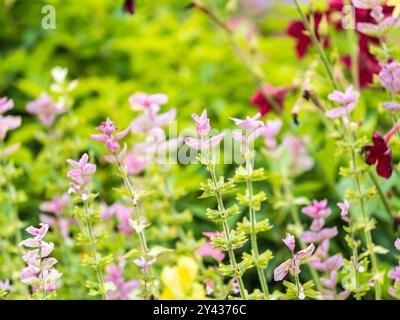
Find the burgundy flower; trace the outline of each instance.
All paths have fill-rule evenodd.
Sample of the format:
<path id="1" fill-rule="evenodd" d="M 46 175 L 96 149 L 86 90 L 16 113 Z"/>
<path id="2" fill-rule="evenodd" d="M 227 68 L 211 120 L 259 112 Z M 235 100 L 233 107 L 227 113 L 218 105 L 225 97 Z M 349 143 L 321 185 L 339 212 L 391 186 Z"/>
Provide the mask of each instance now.
<path id="1" fill-rule="evenodd" d="M 135 13 L 135 0 L 125 0 L 124 3 L 123 10 L 128 13 L 133 14 Z"/>
<path id="2" fill-rule="evenodd" d="M 289 87 L 275 87 L 269 84 L 264 84 L 261 89 L 257 90 L 251 97 L 250 102 L 259 109 L 259 112 L 263 115 L 267 114 L 272 108 L 272 111 L 274 107 L 270 101 L 274 103 L 278 107 L 282 110 L 285 98 L 290 89 Z M 266 94 L 269 98 L 267 100 Z"/>
<path id="3" fill-rule="evenodd" d="M 390 178 L 392 174 L 393 170 L 392 161 L 391 162 L 392 155 L 391 150 L 388 143 L 391 138 L 399 128 L 400 124 L 396 124 L 392 129 L 386 136 L 382 136 L 381 132 L 374 132 L 372 137 L 373 145 L 364 146 L 361 151 L 364 155 L 366 163 L 370 165 L 377 164 L 376 170 L 378 175 L 386 179 Z"/>

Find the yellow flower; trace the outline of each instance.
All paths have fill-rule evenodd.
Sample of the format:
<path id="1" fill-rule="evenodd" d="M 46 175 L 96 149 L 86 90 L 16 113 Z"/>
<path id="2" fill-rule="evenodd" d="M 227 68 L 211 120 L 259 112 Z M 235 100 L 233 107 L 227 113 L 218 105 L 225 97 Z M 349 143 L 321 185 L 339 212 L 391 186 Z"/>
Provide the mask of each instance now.
<path id="1" fill-rule="evenodd" d="M 400 0 L 389 0 L 387 4 L 388 6 L 392 6 L 395 7 L 393 12 L 393 16 L 396 17 L 400 16 Z"/>
<path id="2" fill-rule="evenodd" d="M 189 257 L 180 257 L 176 266 L 170 267 L 167 266 L 162 269 L 161 279 L 163 286 L 163 290 L 161 295 L 161 299 L 180 300 L 196 300 L 207 299 L 203 285 L 196 281 L 198 274 L 198 266 L 195 260 Z"/>

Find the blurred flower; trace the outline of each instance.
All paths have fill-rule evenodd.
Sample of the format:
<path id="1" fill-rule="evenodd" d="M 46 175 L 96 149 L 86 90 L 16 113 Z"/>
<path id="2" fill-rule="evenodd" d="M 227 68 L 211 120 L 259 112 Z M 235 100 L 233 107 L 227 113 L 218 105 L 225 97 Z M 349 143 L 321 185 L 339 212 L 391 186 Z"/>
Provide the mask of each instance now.
<path id="1" fill-rule="evenodd" d="M 216 146 L 220 144 L 225 137 L 226 136 L 226 132 L 224 132 L 211 138 L 207 140 L 193 138 L 191 137 L 186 137 L 185 140 L 185 144 L 187 145 L 191 148 L 204 151 L 208 151 Z"/>
<path id="2" fill-rule="evenodd" d="M 307 257 L 311 256 L 315 249 L 314 244 L 310 244 L 306 249 L 294 253 L 291 248 L 294 247 L 294 241 L 290 240 L 295 237 L 287 233 L 287 237 L 283 240 L 289 242 L 290 246 L 286 243 L 284 243 L 288 246 L 292 253 L 292 258 L 286 261 L 277 267 L 274 271 L 274 281 L 282 281 L 286 276 L 288 272 L 293 276 L 297 276 L 301 272 L 300 267 L 301 260 Z"/>
<path id="3" fill-rule="evenodd" d="M 130 225 L 130 220 L 132 216 L 133 212 L 133 208 L 124 206 L 123 204 L 117 202 L 112 205 L 108 206 L 104 203 L 100 204 L 101 211 L 100 212 L 100 218 L 104 220 L 108 220 L 115 216 L 119 222 L 117 227 L 119 232 L 123 233 L 127 235 L 131 234 L 134 230 Z"/>
<path id="4" fill-rule="evenodd" d="M 95 134 L 91 135 L 91 139 L 95 141 L 99 141 L 104 142 L 106 149 L 110 152 L 114 154 L 119 151 L 120 147 L 118 140 L 123 138 L 129 133 L 130 129 L 129 127 L 126 129 L 114 135 L 114 133 L 117 129 L 112 121 L 108 117 L 105 122 L 104 122 L 99 126 L 95 129 L 102 132 L 102 134 Z"/>
<path id="5" fill-rule="evenodd" d="M 137 110 L 139 106 L 139 108 L 151 108 L 158 107 L 167 103 L 168 101 L 168 96 L 164 94 L 159 93 L 157 94 L 152 94 L 152 95 L 144 93 L 137 93 L 129 97 L 129 101 L 130 105 L 133 110 Z"/>
<path id="6" fill-rule="evenodd" d="M 259 114 L 258 112 L 255 116 L 251 117 L 247 116 L 246 119 L 242 120 L 243 119 L 231 118 L 231 119 L 236 125 L 243 129 L 250 130 L 254 130 L 263 126 L 263 122 L 258 120 L 261 116 L 260 112 Z"/>
<path id="7" fill-rule="evenodd" d="M 378 132 L 374 132 L 372 137 L 373 145 L 364 146 L 361 151 L 364 155 L 366 163 L 370 165 L 377 164 L 376 170 L 378 175 L 386 179 L 390 178 L 392 174 L 393 170 L 392 161 L 392 155 L 391 150 L 388 144 L 391 138 L 400 127 L 400 124 L 396 124 L 386 136 L 382 136 L 382 134 Z"/>
<path id="8" fill-rule="evenodd" d="M 302 208 L 302 213 L 308 216 L 313 219 L 312 226 L 311 224 L 311 228 L 314 232 L 319 230 L 323 227 L 324 223 L 324 219 L 331 214 L 331 210 L 330 208 L 326 208 L 328 203 L 327 199 L 321 200 L 323 201 L 318 201 L 314 199 L 312 203 L 312 205 Z"/>
<path id="9" fill-rule="evenodd" d="M 67 110 L 53 101 L 53 99 L 45 93 L 42 93 L 39 98 L 35 100 L 28 103 L 26 107 L 27 112 L 36 115 L 41 123 L 45 126 L 48 127 L 52 126 L 57 115 L 67 112 Z"/>
<path id="10" fill-rule="evenodd" d="M 208 296 L 212 295 L 212 294 L 214 290 L 215 286 L 212 280 L 208 279 L 206 279 L 205 282 L 205 287 L 206 293 Z"/>
<path id="11" fill-rule="evenodd" d="M 125 164 L 127 172 L 132 175 L 137 175 L 144 171 L 148 163 L 148 161 L 145 157 L 135 154 L 137 153 L 131 152 L 126 155 L 124 159 Z"/>
<path id="12" fill-rule="evenodd" d="M 266 115 L 266 114 L 272 110 L 277 111 L 282 110 L 284 106 L 283 106 L 286 96 L 291 89 L 288 87 L 274 87 L 269 84 L 264 84 L 261 89 L 257 90 L 252 96 L 250 100 L 251 103 L 258 108 L 262 116 Z M 276 106 L 279 110 L 273 110 Z"/>
<path id="13" fill-rule="evenodd" d="M 199 268 L 195 260 L 190 257 L 183 256 L 178 258 L 177 265 L 172 267 L 166 266 L 162 269 L 161 278 L 163 290 L 160 298 L 164 300 L 194 300 L 207 299 L 205 290 L 202 284 L 197 281 Z"/>
<path id="14" fill-rule="evenodd" d="M 345 199 L 343 203 L 337 203 L 337 205 L 341 210 L 341 216 L 342 220 L 346 222 L 350 222 L 351 219 L 348 213 L 350 205 L 347 199 Z"/>
<path id="15" fill-rule="evenodd" d="M 387 90 L 393 94 L 399 94 L 400 92 L 400 65 L 397 61 L 393 61 L 389 63 L 383 63 L 381 66 L 381 70 L 379 74 L 379 79 L 381 83 Z"/>
<path id="16" fill-rule="evenodd" d="M 152 104 L 146 108 L 143 112 L 143 114 L 139 116 L 132 121 L 130 125 L 131 131 L 135 133 L 146 133 L 155 128 L 161 128 L 168 125 L 175 119 L 176 115 L 176 110 L 177 109 L 173 108 L 166 112 L 161 114 L 158 114 L 160 110 L 160 106 L 156 104 Z"/>
<path id="17" fill-rule="evenodd" d="M 334 102 L 341 104 L 341 107 L 332 109 L 326 112 L 327 117 L 332 119 L 340 117 L 344 117 L 348 116 L 355 107 L 358 101 L 360 94 L 356 91 L 355 91 L 351 85 L 345 92 L 343 92 L 336 90 L 333 93 L 329 94 L 328 99 Z"/>
<path id="18" fill-rule="evenodd" d="M 399 17 L 400 15 L 400 0 L 388 0 L 387 3 L 388 6 L 393 7 L 394 7 L 393 16 L 395 17 Z"/>
<path id="19" fill-rule="evenodd" d="M 261 135 L 264 136 L 264 142 L 267 147 L 272 149 L 276 147 L 276 142 L 275 138 L 281 129 L 282 125 L 282 121 L 278 119 L 276 120 L 270 120 L 266 121 L 265 126 L 261 128 L 260 129 Z"/>
<path id="20" fill-rule="evenodd" d="M 12 99 L 8 99 L 7 97 L 3 97 L 1 98 L 0 99 L 0 142 L 4 140 L 8 131 L 12 130 L 19 127 L 21 124 L 21 117 L 17 116 L 3 116 L 4 113 L 14 108 L 14 103 Z M 10 150 L 10 154 L 11 152 L 13 150 Z"/>
<path id="21" fill-rule="evenodd" d="M 396 267 L 388 272 L 388 277 L 395 280 L 396 283 L 400 283 L 400 266 Z"/>
<path id="22" fill-rule="evenodd" d="M 288 247 L 291 252 L 293 253 L 295 248 L 295 237 L 292 235 L 288 233 L 287 233 L 285 238 L 283 240 L 284 244 Z"/>
<path id="23" fill-rule="evenodd" d="M 63 239 L 69 239 L 69 226 L 75 224 L 76 224 L 76 219 L 72 218 L 67 218 L 63 217 L 63 212 L 70 202 L 70 198 L 68 194 L 64 194 L 60 197 L 56 196 L 50 201 L 42 202 L 40 206 L 40 210 L 44 212 L 53 213 L 54 217 L 48 215 L 42 214 L 40 216 L 40 221 L 51 226 L 57 226 Z"/>
<path id="24" fill-rule="evenodd" d="M 147 259 L 143 256 L 141 256 L 140 259 L 135 259 L 133 262 L 138 266 L 141 268 L 141 272 L 146 273 L 149 267 L 155 263 L 156 263 L 156 257 L 153 258 L 149 260 L 145 260 Z"/>
<path id="25" fill-rule="evenodd" d="M 324 228 L 318 231 L 306 231 L 301 234 L 300 238 L 302 242 L 307 243 L 322 243 L 325 241 L 329 240 L 337 235 L 338 233 L 337 226 L 330 228 Z"/>
<path id="26" fill-rule="evenodd" d="M 204 257 L 208 256 L 213 258 L 217 260 L 217 261 L 221 261 L 223 260 L 225 256 L 221 249 L 214 248 L 214 245 L 210 242 L 209 242 L 202 244 L 202 246 L 196 251 L 196 255 Z M 207 232 L 203 232 L 203 236 L 204 235 L 210 239 L 223 235 L 223 233 L 215 232 L 217 233 Z"/>
<path id="27" fill-rule="evenodd" d="M 397 238 L 394 244 L 396 249 L 400 251 L 400 238 Z"/>
<path id="28" fill-rule="evenodd" d="M 7 279 L 3 281 L 0 281 L 0 290 L 4 290 L 6 292 L 10 291 L 11 288 L 10 281 L 11 280 Z"/>
<path id="29" fill-rule="evenodd" d="M 205 108 L 200 116 L 196 115 L 198 114 L 192 113 L 192 117 L 195 122 L 196 126 L 196 132 L 201 136 L 207 136 L 209 132 L 211 129 L 210 125 L 210 121 L 207 114 L 207 110 Z"/>
<path id="30" fill-rule="evenodd" d="M 135 13 L 135 0 L 124 0 L 124 3 L 123 10 L 128 13 L 133 14 Z"/>
<path id="31" fill-rule="evenodd" d="M 68 193 L 78 193 L 81 197 L 85 202 L 88 198 L 88 190 L 87 186 L 90 182 L 92 178 L 92 174 L 94 174 L 96 170 L 96 165 L 94 164 L 88 163 L 89 157 L 85 152 L 79 161 L 79 162 L 69 159 L 68 158 L 67 163 L 73 167 L 67 174 L 68 177 L 71 178 L 72 182 L 70 182 L 69 187 Z"/>
<path id="32" fill-rule="evenodd" d="M 125 265 L 125 261 L 121 258 L 118 265 L 110 264 L 107 268 L 107 273 L 104 277 L 104 282 L 111 282 L 115 286 L 115 290 L 107 292 L 107 298 L 111 300 L 131 300 L 135 298 L 135 292 L 140 286 L 140 280 L 125 281 L 123 277 L 123 270 Z"/>

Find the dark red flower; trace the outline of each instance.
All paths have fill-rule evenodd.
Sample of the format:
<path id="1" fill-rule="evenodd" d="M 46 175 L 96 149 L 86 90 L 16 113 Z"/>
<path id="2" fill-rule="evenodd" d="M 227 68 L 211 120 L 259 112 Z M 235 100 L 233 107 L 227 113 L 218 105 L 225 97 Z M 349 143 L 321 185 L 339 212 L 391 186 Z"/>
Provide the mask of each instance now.
<path id="1" fill-rule="evenodd" d="M 269 84 L 264 84 L 261 89 L 257 90 L 251 97 L 250 102 L 259 109 L 259 112 L 263 115 L 267 114 L 270 110 L 274 108 L 273 103 L 282 111 L 284 102 L 286 96 L 290 89 L 289 87 L 275 87 Z"/>
<path id="2" fill-rule="evenodd" d="M 376 170 L 378 175 L 386 179 L 390 178 L 392 174 L 393 170 L 392 161 L 392 155 L 391 150 L 388 143 L 391 138 L 399 128 L 400 124 L 397 124 L 386 136 L 382 136 L 382 134 L 378 132 L 375 132 L 372 137 L 373 145 L 365 146 L 362 149 L 362 153 L 364 154 L 365 160 L 367 164 L 372 165 L 377 164 Z"/>
<path id="3" fill-rule="evenodd" d="M 134 14 L 135 12 L 135 0 L 125 0 L 124 3 L 123 9 L 126 13 L 127 12 L 131 14 Z"/>

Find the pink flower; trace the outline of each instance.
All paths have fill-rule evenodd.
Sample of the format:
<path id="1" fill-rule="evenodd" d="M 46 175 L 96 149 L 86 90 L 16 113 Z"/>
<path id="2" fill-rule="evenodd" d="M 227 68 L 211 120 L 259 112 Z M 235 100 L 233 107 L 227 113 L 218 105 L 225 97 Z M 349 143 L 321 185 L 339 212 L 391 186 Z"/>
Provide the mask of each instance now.
<path id="1" fill-rule="evenodd" d="M 288 233 L 287 233 L 285 238 L 282 240 L 292 253 L 293 253 L 295 248 L 295 238 L 292 234 Z"/>
<path id="2" fill-rule="evenodd" d="M 211 242 L 207 242 L 207 243 L 202 244 L 202 246 L 197 250 L 196 255 L 204 257 L 207 256 L 211 257 L 217 260 L 217 261 L 221 261 L 223 260 L 225 256 L 221 249 L 214 248 L 214 246 Z M 218 232 L 203 232 L 203 235 L 210 239 L 216 238 L 221 236 L 224 237 L 224 232 L 220 232 L 216 231 Z"/>
<path id="3" fill-rule="evenodd" d="M 69 239 L 69 226 L 76 224 L 76 219 L 72 218 L 67 218 L 63 217 L 63 212 L 68 205 L 70 201 L 69 194 L 64 194 L 60 197 L 56 196 L 50 201 L 43 202 L 40 206 L 40 210 L 46 212 L 55 214 L 53 216 L 42 214 L 40 216 L 40 221 L 47 224 L 51 226 L 58 226 L 60 230 L 60 233 L 63 239 Z"/>
<path id="4" fill-rule="evenodd" d="M 388 277 L 395 280 L 395 283 L 400 283 L 400 266 L 398 266 L 388 272 Z"/>
<path id="5" fill-rule="evenodd" d="M 120 147 L 118 140 L 123 138 L 129 133 L 130 129 L 129 127 L 126 129 L 114 135 L 114 133 L 117 129 L 112 121 L 108 117 L 105 122 L 104 122 L 99 126 L 95 129 L 102 132 L 102 134 L 97 134 L 91 135 L 91 139 L 95 141 L 99 141 L 104 142 L 106 149 L 110 152 L 114 154 L 119 151 Z"/>
<path id="6" fill-rule="evenodd" d="M 160 110 L 160 106 L 153 104 L 144 110 L 143 114 L 139 116 L 131 122 L 130 127 L 132 132 L 137 133 L 146 133 L 155 128 L 161 128 L 168 125 L 175 119 L 176 115 L 176 110 L 177 109 L 173 108 L 166 112 L 161 114 L 157 114 Z"/>
<path id="7" fill-rule="evenodd" d="M 250 130 L 254 130 L 263 126 L 263 122 L 258 120 L 261 116 L 260 112 L 259 114 L 258 112 L 255 116 L 251 117 L 247 116 L 245 120 L 243 120 L 235 118 L 231 118 L 236 125 L 243 129 Z"/>
<path id="8" fill-rule="evenodd" d="M 356 91 L 355 91 L 351 85 L 345 92 L 343 92 L 336 90 L 328 96 L 328 99 L 334 102 L 341 104 L 341 107 L 335 108 L 330 110 L 326 112 L 326 116 L 331 119 L 348 116 L 355 107 L 358 101 L 360 94 Z"/>
<path id="9" fill-rule="evenodd" d="M 400 109 L 400 104 L 394 101 L 389 101 L 391 102 L 385 102 L 383 105 L 384 108 L 389 111 L 396 111 Z"/>
<path id="10" fill-rule="evenodd" d="M 66 162 L 74 168 L 67 173 L 67 176 L 71 178 L 72 182 L 69 184 L 70 188 L 68 192 L 71 193 L 78 193 L 85 202 L 88 198 L 88 192 L 87 185 L 91 182 L 92 176 L 96 170 L 96 165 L 94 164 L 88 163 L 89 157 L 85 152 L 79 161 L 79 162 L 69 159 Z"/>
<path id="11" fill-rule="evenodd" d="M 211 129 L 210 125 L 210 121 L 207 115 L 207 111 L 205 108 L 200 116 L 199 116 L 194 113 L 192 113 L 192 117 L 195 122 L 196 126 L 196 131 L 199 135 L 203 137 L 207 136 L 209 132 Z"/>
<path id="12" fill-rule="evenodd" d="M 131 106 L 131 108 L 135 110 L 137 106 L 148 108 L 155 106 L 160 106 L 166 104 L 168 101 L 168 96 L 164 94 L 158 93 L 160 94 L 152 94 L 152 95 L 144 93 L 137 93 L 129 97 L 129 102 Z"/>
<path id="13" fill-rule="evenodd" d="M 331 227 L 333 228 L 325 228 L 317 232 L 309 231 L 304 232 L 300 237 L 301 241 L 305 243 L 321 243 L 332 238 L 336 236 L 338 232 L 336 227 Z"/>
<path id="14" fill-rule="evenodd" d="M 11 287 L 10 282 L 11 281 L 7 279 L 3 281 L 0 281 L 0 290 L 4 290 L 6 292 L 10 291 Z"/>
<path id="15" fill-rule="evenodd" d="M 395 95 L 399 93 L 400 93 L 400 65 L 397 61 L 393 61 L 389 63 L 381 64 L 381 68 L 382 68 L 379 74 L 379 79 L 382 85 L 390 92 Z"/>
<path id="16" fill-rule="evenodd" d="M 133 209 L 131 207 L 127 207 L 120 203 L 116 202 L 112 206 L 108 206 L 104 203 L 101 204 L 100 218 L 104 220 L 110 219 L 115 216 L 118 220 L 118 231 L 127 235 L 131 234 L 135 230 L 130 226 L 129 221 L 131 218 L 133 213 Z"/>
<path id="17" fill-rule="evenodd" d="M 134 153 L 128 153 L 124 159 L 125 164 L 127 172 L 132 175 L 137 175 L 144 171 L 148 163 L 148 161 L 146 157 L 141 156 Z"/>
<path id="18" fill-rule="evenodd" d="M 349 215 L 348 216 L 349 207 L 350 207 L 349 203 L 347 199 L 345 199 L 343 203 L 337 203 L 337 205 L 341 210 L 341 216 L 342 220 L 346 222 L 350 222 L 351 219 Z"/>
<path id="19" fill-rule="evenodd" d="M 3 97 L 1 98 L 0 99 L 0 114 L 4 113 L 14 108 L 14 104 L 13 100 L 8 98 L 9 97 Z"/>
<path id="20" fill-rule="evenodd" d="M 343 263 L 343 258 L 341 254 L 337 254 L 335 255 L 330 257 L 322 261 L 318 259 L 314 259 L 309 262 L 309 265 L 313 268 L 317 269 L 319 271 L 329 273 L 339 270 L 342 267 Z"/>
<path id="21" fill-rule="evenodd" d="M 125 265 L 125 261 L 121 260 L 118 266 L 114 264 L 107 266 L 107 273 L 104 277 L 104 281 L 113 283 L 116 287 L 114 291 L 107 292 L 108 299 L 113 300 L 132 300 L 131 296 L 134 291 L 140 287 L 140 280 L 125 281 L 122 274 L 123 273 L 123 269 Z"/>
<path id="22" fill-rule="evenodd" d="M 155 257 L 148 261 L 145 260 L 147 259 L 143 256 L 141 256 L 140 259 L 136 259 L 133 261 L 136 265 L 140 267 L 142 272 L 145 273 L 146 273 L 149 267 L 155 263 L 156 263 L 156 257 Z"/>
<path id="23" fill-rule="evenodd" d="M 202 139 L 198 139 L 190 137 L 186 137 L 185 140 L 185 144 L 194 149 L 205 151 L 208 151 L 216 146 L 220 144 L 225 137 L 226 136 L 226 132 L 224 132 L 211 138 L 207 140 Z"/>
<path id="24" fill-rule="evenodd" d="M 272 149 L 276 147 L 276 142 L 275 138 L 281 129 L 282 125 L 282 121 L 279 119 L 275 120 L 271 120 L 267 121 L 266 122 L 265 126 L 259 129 L 262 136 L 263 135 L 264 136 L 264 140 L 265 144 L 267 147 Z"/>
<path id="25" fill-rule="evenodd" d="M 400 251 L 400 238 L 397 238 L 394 244 L 396 249 Z"/>
<path id="26" fill-rule="evenodd" d="M 3 116 L 2 114 L 12 109 L 14 106 L 13 100 L 6 97 L 2 97 L 1 99 L 0 97 L 0 142 L 4 140 L 8 131 L 12 130 L 19 127 L 21 124 L 21 117 L 17 116 Z M 8 150 L 9 154 L 10 153 L 14 150 Z M 6 153 L 5 149 L 2 153 Z"/>
<path id="27" fill-rule="evenodd" d="M 283 280 L 286 276 L 289 271 L 291 275 L 296 276 L 301 272 L 300 267 L 301 260 L 302 260 L 307 257 L 311 256 L 315 249 L 314 244 L 310 244 L 306 249 L 300 251 L 295 254 L 294 254 L 292 250 L 292 258 L 287 260 L 276 268 L 275 267 L 274 274 L 274 279 L 275 281 L 279 281 Z M 289 249 L 291 248 L 288 245 Z M 285 240 L 288 238 L 287 236 Z"/>
<path id="28" fill-rule="evenodd" d="M 301 209 L 302 213 L 308 216 L 313 219 L 313 224 L 312 222 L 311 228 L 313 231 L 317 231 L 321 229 L 323 227 L 324 223 L 324 219 L 331 214 L 331 210 L 330 208 L 326 208 L 327 206 L 327 199 L 321 200 L 323 201 L 318 201 L 314 199 L 312 205 L 307 206 Z"/>
<path id="29" fill-rule="evenodd" d="M 53 124 L 56 116 L 60 114 L 65 113 L 67 110 L 62 107 L 58 105 L 53 101 L 51 97 L 44 93 L 42 93 L 37 100 L 32 101 L 28 103 L 26 109 L 28 113 L 35 114 L 44 126 L 49 127 Z"/>
<path id="30" fill-rule="evenodd" d="M 31 226 L 26 229 L 27 232 L 36 237 L 26 239 L 20 242 L 18 246 L 23 246 L 34 249 L 29 251 L 23 256 L 23 260 L 29 265 L 23 269 L 20 274 L 20 278 L 23 283 L 30 285 L 34 288 L 38 288 L 47 292 L 51 292 L 57 289 L 59 285 L 58 281 L 62 274 L 52 267 L 58 262 L 55 258 L 48 257 L 53 250 L 55 244 L 42 241 L 48 230 L 49 226 L 45 224 L 40 224 L 40 228 L 36 228 Z"/>
<path id="31" fill-rule="evenodd" d="M 208 279 L 206 279 L 205 282 L 206 295 L 210 296 L 213 293 L 215 286 L 212 280 Z"/>

